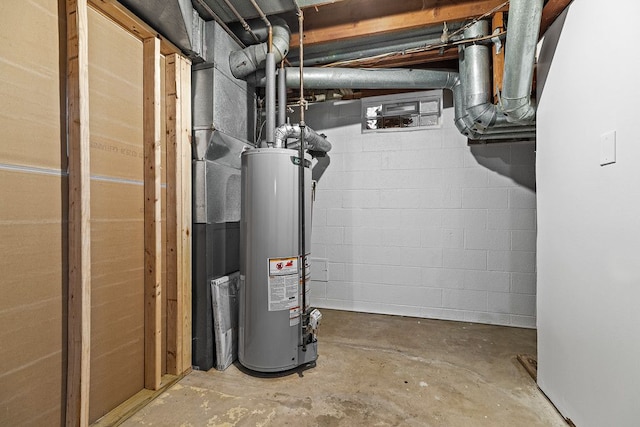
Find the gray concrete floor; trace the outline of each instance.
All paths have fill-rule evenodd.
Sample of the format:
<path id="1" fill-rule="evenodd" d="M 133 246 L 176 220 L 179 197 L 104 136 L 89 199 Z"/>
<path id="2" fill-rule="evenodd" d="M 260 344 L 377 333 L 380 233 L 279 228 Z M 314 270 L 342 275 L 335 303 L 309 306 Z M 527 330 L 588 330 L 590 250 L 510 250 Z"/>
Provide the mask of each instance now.
<path id="1" fill-rule="evenodd" d="M 323 321 L 319 334 L 319 358 L 316 367 L 301 373 L 275 378 L 261 378 L 248 375 L 233 365 L 223 372 L 212 370 L 208 372 L 194 371 L 128 420 L 123 426 L 429 426 L 567 426 L 516 359 L 518 353 L 536 354 L 536 331 L 532 330 L 486 325 L 323 310 Z"/>

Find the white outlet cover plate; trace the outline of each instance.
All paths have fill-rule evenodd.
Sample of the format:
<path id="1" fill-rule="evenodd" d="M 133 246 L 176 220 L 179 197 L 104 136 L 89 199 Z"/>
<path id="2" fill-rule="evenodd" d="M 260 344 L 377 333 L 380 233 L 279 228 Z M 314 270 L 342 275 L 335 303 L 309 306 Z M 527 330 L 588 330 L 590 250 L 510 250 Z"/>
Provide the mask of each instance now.
<path id="1" fill-rule="evenodd" d="M 606 133 L 605 133 L 600 136 L 600 165 L 602 166 L 614 163 L 616 162 L 616 131 L 611 131 Z"/>

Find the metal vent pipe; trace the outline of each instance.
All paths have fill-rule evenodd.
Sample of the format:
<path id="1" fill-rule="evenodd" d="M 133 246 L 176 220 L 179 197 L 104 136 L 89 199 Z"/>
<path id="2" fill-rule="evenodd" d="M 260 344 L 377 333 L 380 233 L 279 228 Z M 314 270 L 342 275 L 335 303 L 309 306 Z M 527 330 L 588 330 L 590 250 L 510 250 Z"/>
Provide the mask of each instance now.
<path id="1" fill-rule="evenodd" d="M 409 88 L 424 89 L 452 89 L 458 79 L 458 73 L 449 71 L 410 69 L 393 69 L 317 68 L 304 67 L 304 89 L 329 89 L 333 88 L 350 89 L 405 89 Z M 299 84 L 300 74 L 300 69 L 296 67 L 286 67 L 286 86 L 294 88 Z M 246 81 L 256 86 L 264 86 L 266 82 L 263 73 L 257 73 Z"/>
<path id="2" fill-rule="evenodd" d="M 510 18 L 507 38 L 504 80 L 500 106 L 492 104 L 491 84 L 489 75 L 490 59 L 489 46 L 473 44 L 460 49 L 460 73 L 434 70 L 326 68 L 304 68 L 305 87 L 309 89 L 448 89 L 454 92 L 456 124 L 461 133 L 472 139 L 505 139 L 531 137 L 535 136 L 535 109 L 530 96 L 536 47 L 540 22 L 543 0 L 511 0 Z M 488 24 L 480 20 L 465 30 L 465 38 L 475 38 L 487 35 L 489 31 Z M 286 68 L 285 84 L 289 87 L 296 87 L 300 79 L 300 68 Z M 247 78 L 247 82 L 256 86 L 265 86 L 264 72 L 259 71 Z"/>
<path id="3" fill-rule="evenodd" d="M 343 68 L 313 68 L 305 67 L 304 72 L 305 87 L 313 89 L 326 89 L 338 87 L 348 89 L 405 89 L 409 88 L 420 89 L 448 89 L 453 91 L 456 111 L 456 125 L 460 132 L 472 139 L 503 139 L 526 138 L 535 136 L 535 127 L 524 127 L 508 123 L 505 118 L 498 114 L 490 127 L 479 126 L 472 118 L 467 109 L 464 84 L 458 73 L 450 71 L 411 69 L 365 69 Z M 297 67 L 286 67 L 286 87 L 297 87 L 300 73 Z M 258 73 L 246 81 L 257 86 L 265 86 L 265 79 L 262 73 Z M 466 65 L 462 62 L 460 70 L 466 70 Z M 478 96 L 470 99 L 482 99 Z"/>
<path id="4" fill-rule="evenodd" d="M 501 96 L 502 109 L 510 122 L 522 123 L 531 122 L 535 117 L 535 108 L 532 104 L 530 96 L 538 37 L 543 6 L 543 0 L 511 0 L 509 8 L 509 18 L 507 31 L 503 85 L 503 90 Z"/>
<path id="5" fill-rule="evenodd" d="M 242 50 L 231 52 L 229 59 L 231 72 L 233 76 L 240 79 L 245 77 L 264 67 L 266 62 L 267 53 L 269 52 L 269 30 L 265 23 L 259 19 L 247 21 L 256 35 L 263 43 L 248 46 Z M 276 63 L 280 62 L 285 57 L 289 50 L 290 30 L 284 19 L 273 16 L 270 18 L 272 27 L 272 51 L 274 54 Z"/>
<path id="6" fill-rule="evenodd" d="M 489 74 L 490 64 L 489 45 L 472 44 L 460 49 L 459 62 L 461 69 L 460 75 L 463 80 L 464 97 L 467 112 L 471 123 L 487 128 L 491 126 L 496 122 L 497 110 L 491 99 L 491 79 Z M 487 21 L 483 20 L 477 22 L 464 31 L 465 39 L 470 39 L 483 37 L 489 34 L 489 25 Z"/>

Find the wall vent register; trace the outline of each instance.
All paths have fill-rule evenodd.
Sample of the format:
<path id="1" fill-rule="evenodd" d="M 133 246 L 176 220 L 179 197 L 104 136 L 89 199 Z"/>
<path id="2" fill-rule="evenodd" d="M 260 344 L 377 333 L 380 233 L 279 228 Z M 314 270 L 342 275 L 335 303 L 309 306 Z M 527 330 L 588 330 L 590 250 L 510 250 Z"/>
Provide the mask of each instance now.
<path id="1" fill-rule="evenodd" d="M 428 128 L 441 128 L 442 96 L 442 91 L 429 91 L 395 95 L 374 97 L 363 99 L 362 104 L 362 133 L 396 130 L 414 130 Z"/>

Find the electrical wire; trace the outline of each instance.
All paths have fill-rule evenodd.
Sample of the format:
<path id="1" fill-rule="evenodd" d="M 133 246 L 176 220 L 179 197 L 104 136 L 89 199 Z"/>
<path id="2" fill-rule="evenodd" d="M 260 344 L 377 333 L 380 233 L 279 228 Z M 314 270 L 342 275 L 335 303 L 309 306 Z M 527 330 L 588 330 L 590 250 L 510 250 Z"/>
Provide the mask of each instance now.
<path id="1" fill-rule="evenodd" d="M 241 48 L 245 48 L 246 46 L 233 32 L 219 16 L 202 0 L 195 0 L 206 12 L 210 14 L 215 21 L 222 27 L 233 40 L 241 46 Z"/>
<path id="2" fill-rule="evenodd" d="M 452 37 L 463 32 L 479 21 L 495 13 L 501 9 L 507 6 L 511 1 L 507 0 L 500 5 L 499 5 L 486 12 L 482 15 L 474 19 L 462 27 L 450 34 L 449 37 Z"/>
<path id="3" fill-rule="evenodd" d="M 345 60 L 323 65 L 322 67 L 336 67 L 346 65 L 359 64 L 363 64 L 373 63 L 370 65 L 374 65 L 382 60 L 404 55 L 424 52 L 432 50 L 447 49 L 461 45 L 478 43 L 484 41 L 492 40 L 496 37 L 504 37 L 507 32 L 500 32 L 500 33 L 469 39 L 462 39 L 447 43 L 443 43 L 427 45 L 424 46 L 386 53 L 364 58 L 360 58 L 349 60 Z"/>
<path id="4" fill-rule="evenodd" d="M 348 60 L 339 61 L 323 65 L 322 67 L 334 67 L 348 65 L 359 64 L 361 65 L 373 62 L 372 66 L 384 59 L 408 54 L 419 53 L 439 49 L 445 49 L 457 46 L 461 44 L 473 43 L 492 39 L 492 38 L 505 36 L 506 32 L 500 33 L 478 38 L 470 39 L 463 39 L 455 41 L 438 44 L 433 44 L 399 51 L 395 51 L 364 58 L 360 58 Z M 445 40 L 450 40 L 479 21 L 495 13 L 510 4 L 508 0 L 495 7 L 461 27 L 455 31 L 449 34 L 448 29 L 445 22 L 443 34 L 447 32 Z"/>
<path id="5" fill-rule="evenodd" d="M 261 41 L 260 40 L 251 28 L 247 22 L 238 11 L 231 2 L 230 0 L 224 0 L 224 1 L 227 6 L 237 18 L 244 29 L 247 32 L 251 35 L 255 42 L 259 43 Z"/>

